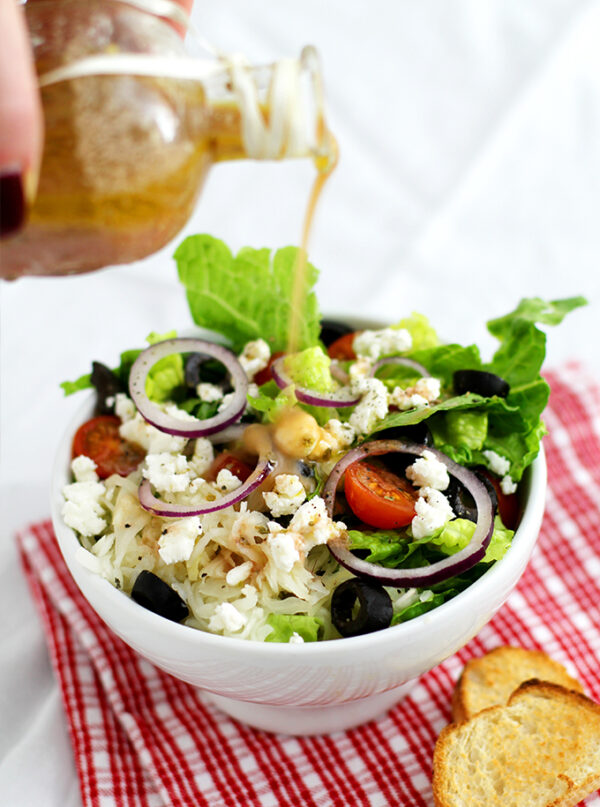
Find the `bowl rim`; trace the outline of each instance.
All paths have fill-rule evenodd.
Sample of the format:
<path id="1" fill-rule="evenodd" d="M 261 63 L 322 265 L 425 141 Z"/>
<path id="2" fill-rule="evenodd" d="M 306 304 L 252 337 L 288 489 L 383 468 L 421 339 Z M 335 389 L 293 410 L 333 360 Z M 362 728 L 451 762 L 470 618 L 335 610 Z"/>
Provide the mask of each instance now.
<path id="1" fill-rule="evenodd" d="M 367 647 L 372 648 L 390 641 L 393 633 L 394 644 L 402 637 L 408 643 L 424 629 L 434 631 L 436 623 L 451 619 L 477 606 L 480 592 L 505 578 L 509 586 L 514 574 L 514 568 L 525 566 L 536 542 L 545 507 L 547 468 L 543 444 L 537 457 L 526 470 L 523 478 L 525 506 L 522 517 L 506 555 L 489 569 L 477 580 L 450 600 L 411 620 L 374 632 L 353 637 L 295 644 L 259 641 L 215 634 L 168 620 L 144 608 L 104 578 L 83 566 L 75 555 L 81 545 L 74 531 L 65 524 L 61 514 L 63 499 L 62 490 L 71 480 L 69 469 L 72 438 L 78 426 L 92 415 L 95 393 L 91 391 L 70 419 L 58 443 L 51 479 L 51 513 L 54 530 L 60 551 L 72 577 L 71 564 L 77 564 L 79 571 L 96 595 L 107 599 L 108 605 L 121 610 L 123 619 L 133 622 L 143 629 L 208 649 L 230 650 L 243 649 L 247 652 L 270 655 L 285 653 L 303 653 L 308 658 L 326 654 L 332 651 L 353 653 Z M 379 321 L 340 314 L 326 314 L 327 319 L 343 317 L 361 327 L 382 327 Z M 521 572 L 509 590 L 514 586 L 521 576 Z M 85 598 L 87 593 L 78 585 Z"/>

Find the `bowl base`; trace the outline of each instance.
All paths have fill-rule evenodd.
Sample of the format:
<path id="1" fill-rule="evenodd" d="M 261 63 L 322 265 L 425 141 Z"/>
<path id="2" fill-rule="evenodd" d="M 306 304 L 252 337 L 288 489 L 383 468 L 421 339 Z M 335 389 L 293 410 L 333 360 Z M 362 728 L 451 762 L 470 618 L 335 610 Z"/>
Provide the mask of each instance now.
<path id="1" fill-rule="evenodd" d="M 266 705 L 238 700 L 203 691 L 201 696 L 237 721 L 268 732 L 298 736 L 322 735 L 349 729 L 380 717 L 399 701 L 406 696 L 416 683 L 415 679 L 391 690 L 364 698 L 339 704 L 295 707 Z"/>

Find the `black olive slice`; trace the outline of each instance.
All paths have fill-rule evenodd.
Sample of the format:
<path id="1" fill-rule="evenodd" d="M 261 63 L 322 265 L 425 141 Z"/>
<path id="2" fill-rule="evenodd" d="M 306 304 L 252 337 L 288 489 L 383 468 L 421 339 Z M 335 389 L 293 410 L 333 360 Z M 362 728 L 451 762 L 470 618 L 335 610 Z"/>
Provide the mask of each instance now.
<path id="1" fill-rule="evenodd" d="M 132 599 L 140 605 L 157 614 L 175 622 L 180 622 L 189 615 L 188 607 L 178 594 L 167 584 L 157 576 L 151 572 L 144 570 L 137 577 L 131 593 Z"/>
<path id="2" fill-rule="evenodd" d="M 321 327 L 320 338 L 324 345 L 328 347 L 339 338 L 349 333 L 353 333 L 355 329 L 345 323 L 333 320 L 325 319 L 321 321 Z"/>
<path id="3" fill-rule="evenodd" d="M 186 386 L 194 390 L 199 383 L 212 383 L 216 385 L 223 386 L 228 380 L 228 375 L 225 366 L 206 354 L 195 352 L 188 355 L 186 360 L 184 370 Z"/>
<path id="4" fill-rule="evenodd" d="M 466 369 L 456 371 L 453 376 L 453 382 L 454 390 L 458 396 L 469 392 L 487 397 L 497 396 L 500 397 L 506 397 L 510 390 L 509 384 L 499 376 L 489 372 L 483 371 Z"/>
<path id="5" fill-rule="evenodd" d="M 389 595 L 382 586 L 356 578 L 352 578 L 339 585 L 333 592 L 331 603 L 332 623 L 343 637 L 355 636 L 379 630 L 389 626 L 393 615 L 393 607 Z"/>
<path id="6" fill-rule="evenodd" d="M 105 365 L 99 362 L 94 361 L 92 364 L 92 372 L 90 378 L 92 384 L 95 388 L 97 393 L 97 400 L 95 409 L 95 413 L 99 415 L 114 414 L 115 400 L 116 394 L 123 391 L 123 386 L 116 374 Z"/>
<path id="7" fill-rule="evenodd" d="M 449 486 L 444 492 L 456 517 L 469 520 L 475 522 L 477 521 L 477 510 L 471 496 L 464 487 L 456 478 L 451 476 Z M 474 469 L 471 469 L 474 474 L 485 486 L 491 500 L 494 516 L 498 508 L 498 500 L 496 492 L 493 485 L 485 475 Z"/>
<path id="8" fill-rule="evenodd" d="M 434 442 L 433 437 L 429 428 L 424 420 L 415 424 L 393 427 L 375 432 L 371 436 L 372 439 L 398 440 L 410 442 L 429 447 L 433 446 Z"/>

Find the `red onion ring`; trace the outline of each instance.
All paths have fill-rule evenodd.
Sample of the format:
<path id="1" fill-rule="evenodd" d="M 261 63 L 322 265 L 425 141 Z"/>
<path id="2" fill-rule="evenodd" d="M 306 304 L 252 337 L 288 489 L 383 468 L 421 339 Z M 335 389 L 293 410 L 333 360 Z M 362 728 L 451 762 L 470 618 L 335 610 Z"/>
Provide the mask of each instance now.
<path id="1" fill-rule="evenodd" d="M 328 513 L 332 518 L 336 491 L 343 474 L 349 466 L 365 457 L 397 452 L 422 456 L 425 451 L 430 451 L 465 487 L 473 497 L 477 511 L 476 528 L 469 544 L 457 553 L 430 565 L 408 569 L 391 569 L 357 558 L 348 548 L 338 545 L 330 545 L 329 549 L 334 558 L 348 570 L 359 576 L 375 580 L 380 583 L 398 588 L 427 586 L 447 579 L 471 568 L 483 558 L 493 532 L 493 507 L 488 493 L 484 485 L 472 472 L 454 462 L 440 451 L 424 446 L 396 440 L 381 440 L 369 442 L 349 451 L 334 467 L 324 487 L 323 494 Z"/>
<path id="2" fill-rule="evenodd" d="M 379 369 L 387 364 L 397 364 L 409 367 L 417 371 L 422 377 L 428 377 L 429 373 L 427 369 L 417 361 L 406 357 L 396 356 L 392 356 L 388 357 L 385 357 L 376 362 L 369 374 L 374 377 Z"/>
<path id="3" fill-rule="evenodd" d="M 271 366 L 272 377 L 280 389 L 285 389 L 294 384 L 294 393 L 298 401 L 310 405 L 320 407 L 332 407 L 337 408 L 354 406 L 359 403 L 360 398 L 352 394 L 349 389 L 345 388 L 333 393 L 318 393 L 302 387 L 295 385 L 293 381 L 286 373 L 284 369 L 283 364 L 285 357 L 279 357 Z"/>
<path id="4" fill-rule="evenodd" d="M 156 428 L 165 433 L 190 438 L 206 436 L 222 430 L 236 421 L 245 411 L 248 380 L 245 372 L 234 354 L 225 347 L 196 338 L 177 338 L 159 342 L 142 351 L 131 368 L 129 383 L 130 396 L 144 419 Z M 222 363 L 229 372 L 234 390 L 231 402 L 227 408 L 213 417 L 206 419 L 183 420 L 166 414 L 157 404 L 149 400 L 145 392 L 146 377 L 154 364 L 161 359 L 173 353 L 201 352 L 208 355 Z"/>
<path id="5" fill-rule="evenodd" d="M 200 506 L 193 505 L 189 506 L 168 503 L 156 498 L 152 492 L 150 482 L 146 479 L 139 485 L 138 494 L 140 504 L 143 508 L 156 516 L 178 518 L 197 515 L 202 515 L 220 510 L 237 503 L 244 499 L 263 482 L 276 466 L 276 460 L 270 456 L 264 456 L 259 458 L 256 468 L 242 485 L 214 502 Z"/>

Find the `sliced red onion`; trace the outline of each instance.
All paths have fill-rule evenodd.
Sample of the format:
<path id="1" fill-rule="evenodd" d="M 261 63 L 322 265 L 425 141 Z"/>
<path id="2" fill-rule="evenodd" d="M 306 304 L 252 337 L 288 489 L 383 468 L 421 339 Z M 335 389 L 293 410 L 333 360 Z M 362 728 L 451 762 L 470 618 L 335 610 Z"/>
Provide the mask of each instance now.
<path id="1" fill-rule="evenodd" d="M 191 438 L 211 435 L 222 430 L 236 421 L 245 411 L 248 380 L 245 372 L 234 354 L 225 347 L 196 338 L 177 338 L 159 342 L 142 351 L 131 368 L 129 383 L 130 396 L 144 419 L 161 431 L 169 434 Z M 145 391 L 146 378 L 153 365 L 161 359 L 173 353 L 201 352 L 208 355 L 222 363 L 229 372 L 234 390 L 230 403 L 227 407 L 212 418 L 185 420 L 166 414 L 161 407 L 149 399 Z"/>
<path id="2" fill-rule="evenodd" d="M 330 370 L 332 377 L 336 379 L 340 383 L 344 385 L 348 384 L 350 379 L 349 375 L 334 359 L 330 366 Z"/>
<path id="3" fill-rule="evenodd" d="M 243 500 L 264 481 L 274 468 L 276 463 L 275 459 L 271 456 L 259 458 L 256 468 L 243 484 L 235 490 L 230 492 L 213 502 L 188 506 L 168 503 L 156 498 L 152 492 L 150 483 L 146 478 L 139 486 L 138 494 L 140 503 L 143 508 L 157 516 L 177 518 L 198 515 L 202 515 L 220 510 L 235 504 Z"/>
<path id="4" fill-rule="evenodd" d="M 370 456 L 376 456 L 388 453 L 404 453 L 422 456 L 425 451 L 429 451 L 446 466 L 448 472 L 459 480 L 473 497 L 477 511 L 477 519 L 474 533 L 468 545 L 457 553 L 430 565 L 407 569 L 390 569 L 358 558 L 347 548 L 340 545 L 329 545 L 330 552 L 340 564 L 356 575 L 375 580 L 382 584 L 399 588 L 408 587 L 425 587 L 444 580 L 468 570 L 483 558 L 493 532 L 493 506 L 485 486 L 472 472 L 453 461 L 440 451 L 429 447 L 396 440 L 380 440 L 366 443 L 348 452 L 334 467 L 324 487 L 323 495 L 329 515 L 333 516 L 334 502 L 337 488 L 344 473 L 351 464 Z"/>
<path id="5" fill-rule="evenodd" d="M 360 396 L 353 395 L 347 387 L 332 393 L 325 393 L 317 392 L 301 387 L 297 386 L 284 370 L 284 361 L 285 357 L 281 357 L 271 364 L 272 377 L 280 389 L 285 389 L 291 385 L 294 385 L 294 394 L 299 402 L 319 407 L 332 407 L 337 408 L 354 406 L 360 402 Z"/>
<path id="6" fill-rule="evenodd" d="M 378 370 L 382 367 L 388 364 L 397 364 L 409 367 L 417 371 L 422 377 L 428 377 L 429 373 L 427 369 L 417 361 L 406 357 L 396 356 L 391 356 L 389 357 L 385 357 L 376 362 L 370 373 L 371 376 L 375 376 Z"/>

